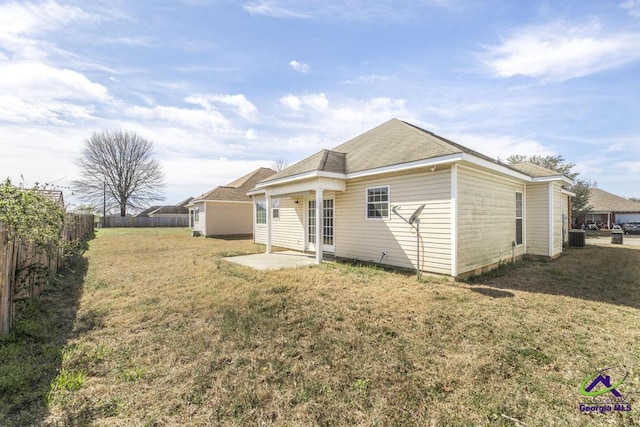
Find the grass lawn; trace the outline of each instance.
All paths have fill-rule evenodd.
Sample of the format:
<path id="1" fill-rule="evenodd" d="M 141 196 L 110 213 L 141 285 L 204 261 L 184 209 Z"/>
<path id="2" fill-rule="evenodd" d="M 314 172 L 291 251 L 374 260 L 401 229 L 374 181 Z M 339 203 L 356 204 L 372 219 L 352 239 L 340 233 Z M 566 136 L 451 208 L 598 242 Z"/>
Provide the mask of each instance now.
<path id="1" fill-rule="evenodd" d="M 584 249 L 568 249 L 560 259 L 549 263 L 524 262 L 464 283 L 432 278 L 417 283 L 414 275 L 340 263 L 276 271 L 258 271 L 226 262 L 221 257 L 264 251 L 250 241 L 191 238 L 187 229 L 108 229 L 98 231 L 79 267 L 60 288 L 45 296 L 46 303 L 38 309 L 46 327 L 31 334 L 23 331 L 0 340 L 0 356 L 9 358 L 34 353 L 50 353 L 42 372 L 29 381 L 38 386 L 29 394 L 18 380 L 12 402 L 0 405 L 0 426 L 24 423 L 55 425 L 137 426 L 354 425 L 375 426 L 474 425 L 537 426 L 560 425 L 640 425 L 640 249 L 589 246 Z M 578 393 L 581 382 L 596 371 L 610 367 L 612 376 L 629 371 L 628 379 L 618 389 L 633 406 L 630 412 L 580 414 L 578 404 L 588 399 Z M 0 381 L 0 397 L 9 396 L 13 380 Z M 32 350 L 15 351 L 26 339 Z"/>

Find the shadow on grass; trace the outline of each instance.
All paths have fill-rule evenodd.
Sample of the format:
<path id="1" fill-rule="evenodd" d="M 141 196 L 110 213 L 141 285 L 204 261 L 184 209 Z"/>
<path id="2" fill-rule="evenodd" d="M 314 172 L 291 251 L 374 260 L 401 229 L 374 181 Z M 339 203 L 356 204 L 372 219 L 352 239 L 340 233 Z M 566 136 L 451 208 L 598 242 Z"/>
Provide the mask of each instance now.
<path id="1" fill-rule="evenodd" d="M 204 236 L 207 238 L 223 240 L 227 241 L 248 240 L 252 239 L 254 235 L 250 234 L 237 234 L 233 235 L 218 235 Z"/>
<path id="2" fill-rule="evenodd" d="M 51 383 L 60 370 L 62 362 L 62 349 L 71 336 L 89 262 L 83 255 L 75 255 L 69 267 L 64 268 L 39 298 L 17 301 L 13 330 L 7 335 L 0 335 L 0 426 L 13 426 L 42 425 L 48 412 L 47 398 Z"/>
<path id="3" fill-rule="evenodd" d="M 548 262 L 523 261 L 513 265 L 506 265 L 495 271 L 470 279 L 468 283 L 485 285 L 495 289 L 512 290 L 565 296 L 636 308 L 640 308 L 640 249 L 635 249 L 617 246 L 608 247 L 587 245 L 587 248 L 566 248 L 561 258 Z"/>
<path id="4" fill-rule="evenodd" d="M 513 293 L 492 288 L 478 287 L 471 287 L 470 290 L 477 293 L 493 298 L 501 298 L 512 297 L 516 296 Z"/>

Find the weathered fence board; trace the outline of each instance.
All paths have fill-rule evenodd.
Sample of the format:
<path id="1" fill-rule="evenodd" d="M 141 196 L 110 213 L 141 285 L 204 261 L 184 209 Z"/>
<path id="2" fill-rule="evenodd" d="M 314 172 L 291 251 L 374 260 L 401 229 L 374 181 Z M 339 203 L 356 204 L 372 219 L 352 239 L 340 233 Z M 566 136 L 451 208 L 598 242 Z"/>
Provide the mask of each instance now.
<path id="1" fill-rule="evenodd" d="M 6 333 L 11 329 L 15 302 L 17 298 L 33 298 L 38 296 L 42 290 L 42 284 L 34 274 L 26 274 L 27 269 L 38 265 L 47 267 L 51 273 L 56 273 L 63 260 L 65 247 L 67 244 L 75 242 L 87 237 L 93 231 L 94 223 L 94 215 L 87 215 L 67 214 L 65 218 L 65 226 L 59 244 L 59 248 L 54 256 L 49 256 L 46 252 L 39 250 L 35 245 L 12 238 L 8 238 L 8 232 L 0 223 L 0 333 Z"/>

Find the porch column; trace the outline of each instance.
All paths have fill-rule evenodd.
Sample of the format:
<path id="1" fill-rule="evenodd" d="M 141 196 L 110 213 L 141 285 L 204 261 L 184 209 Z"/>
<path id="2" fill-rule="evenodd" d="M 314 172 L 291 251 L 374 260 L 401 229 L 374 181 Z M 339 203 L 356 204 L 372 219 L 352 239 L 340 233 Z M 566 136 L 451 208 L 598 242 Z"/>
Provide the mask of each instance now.
<path id="1" fill-rule="evenodd" d="M 320 264 L 322 262 L 323 248 L 323 239 L 322 241 L 323 233 L 323 188 L 315 189 L 316 199 L 316 205 L 315 207 L 316 211 L 315 220 L 316 218 L 315 228 L 316 240 L 315 244 L 316 252 L 316 263 Z"/>
<path id="2" fill-rule="evenodd" d="M 270 195 L 266 195 L 266 226 L 267 230 L 266 245 L 266 253 L 271 254 L 272 252 L 272 226 L 271 209 L 272 199 Z"/>

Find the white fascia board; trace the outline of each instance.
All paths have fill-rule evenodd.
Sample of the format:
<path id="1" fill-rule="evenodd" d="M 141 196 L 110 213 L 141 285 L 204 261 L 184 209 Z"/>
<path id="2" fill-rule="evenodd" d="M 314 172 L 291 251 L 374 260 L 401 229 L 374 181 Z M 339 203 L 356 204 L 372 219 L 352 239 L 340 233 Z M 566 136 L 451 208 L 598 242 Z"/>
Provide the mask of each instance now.
<path id="1" fill-rule="evenodd" d="M 576 197 L 576 194 L 570 191 L 563 188 L 562 187 L 561 192 L 562 194 L 567 195 L 572 197 Z"/>
<path id="2" fill-rule="evenodd" d="M 202 199 L 195 202 L 194 205 L 200 203 L 213 203 L 211 202 L 220 203 L 253 203 L 250 201 L 242 201 L 226 200 L 206 199 Z M 187 206 L 193 206 L 191 204 Z"/>
<path id="3" fill-rule="evenodd" d="M 347 179 L 364 177 L 372 175 L 395 172 L 418 168 L 454 163 L 462 159 L 462 153 L 456 154 L 421 160 L 382 167 L 349 173 L 345 175 Z"/>
<path id="4" fill-rule="evenodd" d="M 256 188 L 264 188 L 279 185 L 296 181 L 303 180 L 320 177 L 332 178 L 341 179 L 345 179 L 346 175 L 341 173 L 329 172 L 315 170 L 313 171 L 307 172 L 291 176 L 273 180 L 269 181 L 266 181 L 256 184 Z"/>
<path id="5" fill-rule="evenodd" d="M 248 196 L 252 196 L 262 194 L 264 194 L 266 190 L 262 189 L 253 189 L 255 190 L 251 190 L 246 193 Z"/>
<path id="6" fill-rule="evenodd" d="M 532 177 L 502 165 L 494 163 L 470 154 L 466 153 L 462 153 L 462 159 L 468 162 L 481 167 L 527 182 L 532 182 Z"/>
<path id="7" fill-rule="evenodd" d="M 385 173 L 389 173 L 419 168 L 449 164 L 461 161 L 465 161 L 472 164 L 530 183 L 533 179 L 529 176 L 499 164 L 496 164 L 467 153 L 457 153 L 454 154 L 427 159 L 361 171 L 350 173 L 346 175 L 346 179 L 356 178 Z"/>
<path id="8" fill-rule="evenodd" d="M 264 188 L 300 180 L 322 177 L 342 179 L 351 179 L 386 173 L 390 173 L 419 168 L 449 164 L 461 161 L 465 161 L 472 164 L 527 182 L 545 182 L 561 180 L 571 185 L 574 182 L 563 176 L 559 176 L 534 178 L 503 165 L 494 163 L 467 153 L 457 153 L 454 154 L 393 165 L 387 166 L 344 174 L 331 172 L 317 171 L 312 171 L 275 180 L 262 182 L 257 184 L 255 188 Z"/>
<path id="9" fill-rule="evenodd" d="M 531 178 L 531 182 L 537 183 L 546 182 L 557 181 L 561 181 L 569 185 L 573 185 L 574 181 L 566 177 L 561 175 L 556 175 L 558 176 L 539 177 Z"/>

